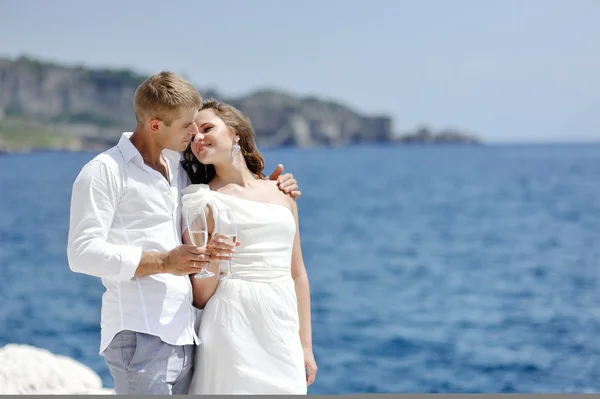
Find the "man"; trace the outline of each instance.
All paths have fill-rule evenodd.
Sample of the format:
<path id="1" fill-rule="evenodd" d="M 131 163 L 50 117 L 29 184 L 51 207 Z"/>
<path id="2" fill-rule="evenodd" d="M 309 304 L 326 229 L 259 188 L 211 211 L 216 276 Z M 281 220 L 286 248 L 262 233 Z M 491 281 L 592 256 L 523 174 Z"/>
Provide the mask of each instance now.
<path id="1" fill-rule="evenodd" d="M 180 163 L 180 154 L 199 131 L 194 121 L 203 100 L 197 90 L 180 76 L 169 72 L 161 72 L 149 78 L 140 85 L 135 94 L 134 103 L 137 125 L 133 133 L 124 133 L 116 146 L 100 154 L 84 166 L 73 184 L 67 254 L 71 270 L 101 278 L 106 290 L 102 298 L 100 354 L 104 357 L 115 383 L 115 394 L 186 394 L 192 375 L 194 345 L 199 342 L 194 328 L 195 310 L 192 305 L 192 292 L 189 274 L 197 273 L 209 258 L 204 248 L 181 244 L 180 190 L 190 183 Z M 269 178 L 280 181 L 280 189 L 294 196 L 301 195 L 291 174 L 280 176 L 283 169 L 281 164 Z M 221 243 L 221 250 L 232 252 L 230 248 Z"/>

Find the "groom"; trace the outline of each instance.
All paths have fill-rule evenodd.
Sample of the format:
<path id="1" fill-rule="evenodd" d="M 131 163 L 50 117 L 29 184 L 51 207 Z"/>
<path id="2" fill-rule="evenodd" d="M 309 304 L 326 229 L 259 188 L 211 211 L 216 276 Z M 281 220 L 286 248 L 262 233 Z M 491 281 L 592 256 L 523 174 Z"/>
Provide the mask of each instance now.
<path id="1" fill-rule="evenodd" d="M 197 273 L 209 258 L 204 248 L 181 244 L 180 190 L 190 183 L 180 163 L 180 154 L 199 131 L 194 121 L 203 100 L 197 90 L 180 76 L 169 72 L 162 72 L 150 77 L 139 86 L 133 99 L 137 125 L 133 133 L 124 133 L 116 146 L 100 154 L 83 166 L 73 185 L 67 253 L 71 270 L 101 278 L 106 291 L 102 296 L 100 353 L 104 358 L 114 379 L 116 394 L 186 394 L 192 377 L 194 345 L 199 343 L 194 327 L 195 310 L 192 305 L 192 292 L 189 274 Z M 296 182 L 290 174 L 281 175 L 283 168 L 280 164 L 269 179 L 279 181 L 280 189 L 295 197 L 300 195 Z"/>

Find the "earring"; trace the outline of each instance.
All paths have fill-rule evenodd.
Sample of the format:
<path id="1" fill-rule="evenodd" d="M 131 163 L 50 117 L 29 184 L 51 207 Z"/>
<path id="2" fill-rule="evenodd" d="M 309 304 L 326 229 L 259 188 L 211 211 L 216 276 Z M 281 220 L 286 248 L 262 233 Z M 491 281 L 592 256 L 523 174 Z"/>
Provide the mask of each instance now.
<path id="1" fill-rule="evenodd" d="M 232 148 L 235 153 L 235 154 L 239 153 L 239 152 L 241 148 L 238 143 L 239 141 L 239 136 L 236 136 L 235 139 L 235 143 Z"/>
<path id="2" fill-rule="evenodd" d="M 208 180 L 207 170 L 207 166 L 205 164 L 204 166 L 205 176 L 205 180 Z"/>

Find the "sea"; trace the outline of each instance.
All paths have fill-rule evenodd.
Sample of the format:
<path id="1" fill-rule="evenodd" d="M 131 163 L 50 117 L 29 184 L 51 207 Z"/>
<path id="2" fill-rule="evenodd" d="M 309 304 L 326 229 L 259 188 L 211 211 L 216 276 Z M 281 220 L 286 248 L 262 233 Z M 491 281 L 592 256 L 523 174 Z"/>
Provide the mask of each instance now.
<path id="1" fill-rule="evenodd" d="M 264 151 L 268 174 L 279 162 L 296 177 L 303 195 L 298 199 L 302 248 L 311 286 L 313 342 L 319 372 L 308 394 L 399 393 L 531 393 L 600 392 L 600 144 L 555 144 L 551 145 L 414 146 L 386 145 L 307 149 L 275 149 Z M 71 272 L 66 257 L 71 186 L 81 167 L 97 154 L 92 152 L 35 152 L 0 155 L 0 347 L 9 343 L 29 344 L 74 358 L 98 372 L 107 388 L 114 386 L 106 365 L 99 354 L 101 298 L 104 288 L 97 278 Z"/>

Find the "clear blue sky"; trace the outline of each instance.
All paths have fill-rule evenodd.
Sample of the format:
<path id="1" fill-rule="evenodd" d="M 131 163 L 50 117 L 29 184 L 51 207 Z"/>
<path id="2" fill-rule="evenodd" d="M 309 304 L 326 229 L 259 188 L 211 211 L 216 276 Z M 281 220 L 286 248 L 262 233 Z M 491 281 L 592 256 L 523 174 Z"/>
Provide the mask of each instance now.
<path id="1" fill-rule="evenodd" d="M 29 55 L 63 63 L 105 67 L 129 67 L 144 73 L 169 69 L 183 74 L 199 87 L 212 87 L 227 95 L 241 95 L 259 88 L 275 88 L 301 95 L 309 94 L 342 102 L 361 112 L 372 114 L 388 114 L 394 118 L 394 130 L 401 132 L 426 124 L 432 128 L 457 127 L 476 133 L 491 141 L 584 141 L 600 140 L 600 0 L 302 0 L 157 1 L 111 0 L 93 1 L 81 0 L 0 0 L 0 56 Z"/>

